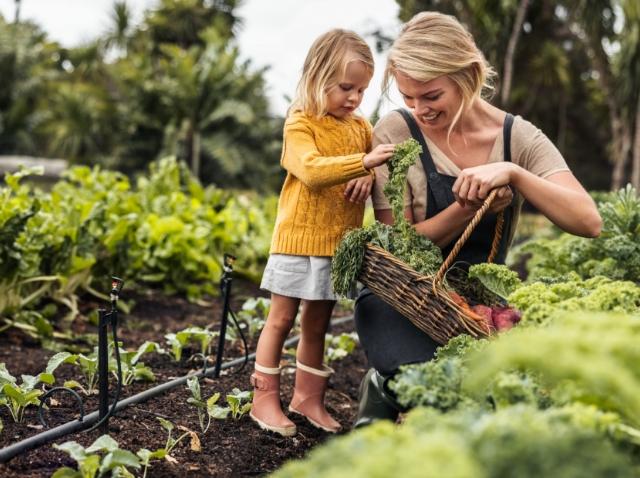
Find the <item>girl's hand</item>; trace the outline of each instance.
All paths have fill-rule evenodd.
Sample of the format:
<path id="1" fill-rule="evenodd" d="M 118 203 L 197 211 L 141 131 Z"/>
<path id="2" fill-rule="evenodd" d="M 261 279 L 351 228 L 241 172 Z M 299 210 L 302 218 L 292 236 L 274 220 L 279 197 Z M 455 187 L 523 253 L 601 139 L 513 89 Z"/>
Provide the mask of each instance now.
<path id="1" fill-rule="evenodd" d="M 362 177 L 356 178 L 349 181 L 346 186 L 344 193 L 345 198 L 351 202 L 362 203 L 370 196 L 372 188 L 373 180 L 372 175 L 368 175 Z"/>
<path id="2" fill-rule="evenodd" d="M 372 151 L 364 156 L 363 161 L 364 167 L 367 169 L 371 169 L 380 165 L 386 162 L 393 154 L 395 146 L 394 144 L 381 144 L 376 146 Z"/>
<path id="3" fill-rule="evenodd" d="M 510 162 L 497 162 L 469 168 L 463 169 L 454 184 L 452 190 L 457 202 L 463 207 L 466 203 L 477 204 L 481 204 L 492 189 L 510 184 L 515 173 L 517 166 Z"/>

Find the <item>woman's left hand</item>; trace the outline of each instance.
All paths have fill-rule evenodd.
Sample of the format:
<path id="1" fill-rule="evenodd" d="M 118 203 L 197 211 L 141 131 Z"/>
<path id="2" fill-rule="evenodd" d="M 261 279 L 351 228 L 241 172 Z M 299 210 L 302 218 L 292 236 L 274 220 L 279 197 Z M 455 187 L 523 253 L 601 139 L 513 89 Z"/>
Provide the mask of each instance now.
<path id="1" fill-rule="evenodd" d="M 504 209 L 510 205 L 513 199 L 514 195 L 512 189 L 508 186 L 503 186 L 498 189 L 498 191 L 491 205 L 488 210 L 488 212 L 496 214 Z"/>
<path id="2" fill-rule="evenodd" d="M 344 192 L 344 195 L 346 199 L 352 202 L 362 203 L 370 196 L 372 188 L 373 180 L 371 175 L 365 176 L 353 179 L 348 182 Z"/>
<path id="3" fill-rule="evenodd" d="M 510 162 L 497 162 L 469 168 L 463 169 L 454 184 L 452 190 L 457 201 L 463 208 L 466 203 L 478 205 L 482 203 L 486 198 L 491 190 L 498 187 L 509 185 L 512 181 L 512 176 L 517 166 Z"/>

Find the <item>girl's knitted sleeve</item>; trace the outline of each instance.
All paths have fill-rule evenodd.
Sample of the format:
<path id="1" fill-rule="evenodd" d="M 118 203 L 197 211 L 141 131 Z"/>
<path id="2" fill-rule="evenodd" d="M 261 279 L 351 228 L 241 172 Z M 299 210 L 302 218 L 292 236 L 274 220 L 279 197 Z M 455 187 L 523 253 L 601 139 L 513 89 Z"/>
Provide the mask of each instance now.
<path id="1" fill-rule="evenodd" d="M 369 171 L 365 169 L 363 163 L 365 152 L 339 156 L 322 156 L 318 150 L 313 133 L 311 125 L 302 119 L 296 119 L 292 121 L 288 120 L 285 124 L 281 165 L 310 189 L 316 189 L 331 186 L 349 181 L 354 178 L 367 175 Z"/>

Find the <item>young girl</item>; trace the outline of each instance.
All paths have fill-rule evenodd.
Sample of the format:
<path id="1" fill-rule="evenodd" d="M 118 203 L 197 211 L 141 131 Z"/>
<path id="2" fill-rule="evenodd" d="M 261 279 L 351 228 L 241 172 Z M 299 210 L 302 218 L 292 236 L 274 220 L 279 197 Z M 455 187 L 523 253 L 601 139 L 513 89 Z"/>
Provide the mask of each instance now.
<path id="1" fill-rule="evenodd" d="M 314 42 L 306 58 L 294 101 L 285 123 L 281 164 L 288 172 L 281 192 L 269 258 L 260 287 L 271 292 L 271 308 L 257 346 L 255 372 L 251 377 L 254 393 L 251 417 L 262 428 L 289 437 L 296 433 L 296 425 L 284 415 L 280 402 L 280 358 L 284 341 L 293 325 L 299 306 L 302 301 L 301 336 L 297 351 L 295 390 L 288 410 L 304 416 L 315 426 L 329 432 L 337 432 L 342 426 L 325 410 L 324 397 L 328 379 L 333 370 L 323 364 L 324 339 L 336 298 L 330 284 L 330 260 L 345 230 L 361 226 L 365 199 L 370 193 L 372 181 L 371 169 L 389 160 L 393 152 L 393 144 L 382 144 L 366 155 L 371 143 L 371 126 L 366 120 L 353 114 L 359 104 L 373 74 L 373 57 L 367 44 L 353 32 L 337 29 L 325 33 Z"/>

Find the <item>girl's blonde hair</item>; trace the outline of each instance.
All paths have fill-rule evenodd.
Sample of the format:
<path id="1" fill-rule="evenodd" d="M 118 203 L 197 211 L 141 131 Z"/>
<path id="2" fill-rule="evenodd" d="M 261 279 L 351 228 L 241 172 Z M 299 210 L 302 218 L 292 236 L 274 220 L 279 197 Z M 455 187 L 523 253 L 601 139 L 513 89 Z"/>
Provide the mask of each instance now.
<path id="1" fill-rule="evenodd" d="M 387 92 L 392 78 L 399 72 L 417 81 L 426 82 L 445 75 L 455 83 L 461 92 L 462 102 L 449 129 L 448 136 L 459 120 L 461 115 L 473 102 L 477 98 L 481 97 L 483 90 L 493 91 L 491 81 L 496 74 L 476 45 L 472 36 L 455 17 L 435 12 L 422 12 L 417 14 L 405 25 L 389 51 L 383 82 L 383 91 Z"/>
<path id="2" fill-rule="evenodd" d="M 302 72 L 302 76 L 297 86 L 296 93 L 289 112 L 301 111 L 311 116 L 318 117 L 324 116 L 327 112 L 327 91 L 338 83 L 345 72 L 349 61 L 349 53 L 353 54 L 368 67 L 373 75 L 374 64 L 373 56 L 369 47 L 361 37 L 352 31 L 340 29 L 334 29 L 325 33 L 315 40 L 310 49 L 305 60 Z"/>

